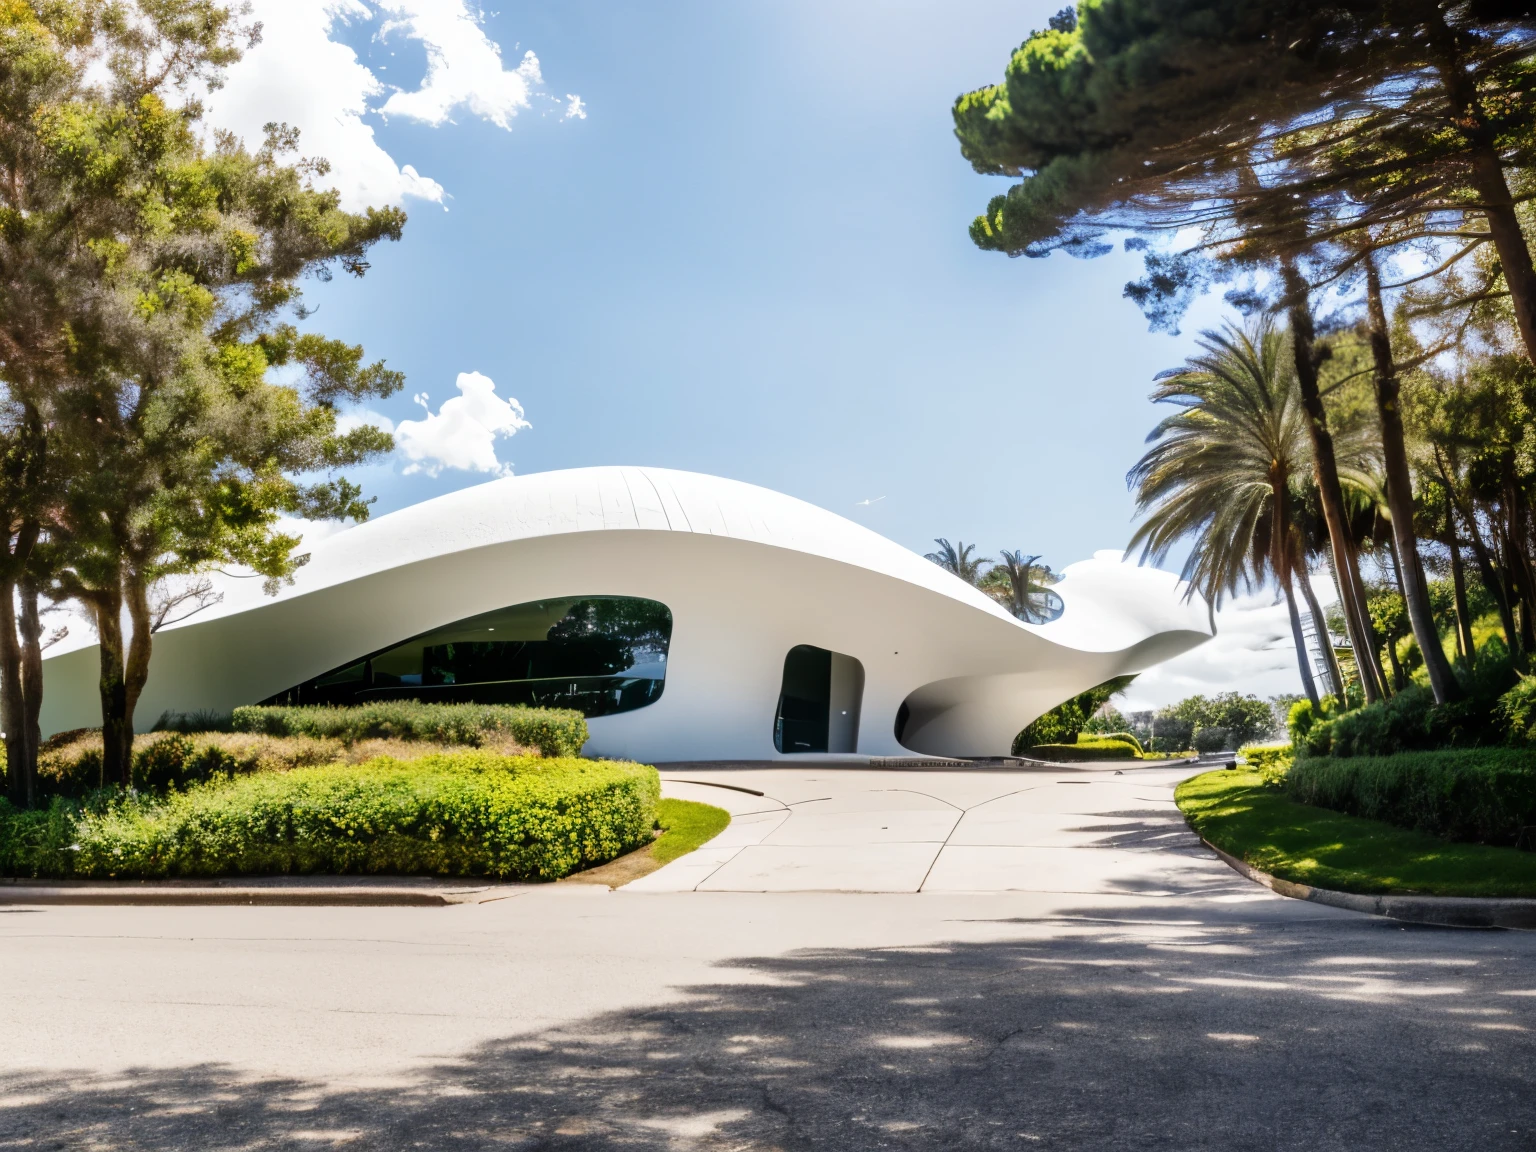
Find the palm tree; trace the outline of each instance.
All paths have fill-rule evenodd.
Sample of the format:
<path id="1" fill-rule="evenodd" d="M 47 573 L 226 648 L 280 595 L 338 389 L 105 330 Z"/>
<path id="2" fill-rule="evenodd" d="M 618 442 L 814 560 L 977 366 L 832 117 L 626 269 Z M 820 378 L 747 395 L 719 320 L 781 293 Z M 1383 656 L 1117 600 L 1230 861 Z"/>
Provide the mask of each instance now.
<path id="1" fill-rule="evenodd" d="M 1047 623 L 1061 615 L 1062 601 L 1048 586 L 1056 580 L 1048 565 L 1037 564 L 1039 555 L 1026 556 L 1019 550 L 1002 552 L 982 583 L 982 588 L 999 601 L 1017 618 L 1036 624 Z"/>
<path id="2" fill-rule="evenodd" d="M 1128 474 L 1142 519 L 1129 544 L 1142 546 L 1142 560 L 1162 561 L 1180 540 L 1193 542 L 1182 572 L 1190 593 L 1201 592 L 1213 613 L 1225 598 L 1262 581 L 1268 568 L 1286 598 L 1303 687 L 1314 704 L 1318 696 L 1301 626 L 1292 577 L 1306 578 L 1304 565 L 1298 570 L 1292 484 L 1306 474 L 1310 452 L 1308 430 L 1286 335 L 1266 318 L 1241 329 L 1231 325 L 1201 334 L 1201 353 L 1161 379 L 1151 398 L 1180 408 L 1159 423 L 1147 439 L 1152 446 Z"/>
<path id="3" fill-rule="evenodd" d="M 990 562 L 984 557 L 972 557 L 976 545 L 958 541 L 952 545 L 947 539 L 939 538 L 934 541 L 939 546 L 938 551 L 926 554 L 926 558 L 973 586 L 978 585 L 983 574 L 984 566 Z"/>

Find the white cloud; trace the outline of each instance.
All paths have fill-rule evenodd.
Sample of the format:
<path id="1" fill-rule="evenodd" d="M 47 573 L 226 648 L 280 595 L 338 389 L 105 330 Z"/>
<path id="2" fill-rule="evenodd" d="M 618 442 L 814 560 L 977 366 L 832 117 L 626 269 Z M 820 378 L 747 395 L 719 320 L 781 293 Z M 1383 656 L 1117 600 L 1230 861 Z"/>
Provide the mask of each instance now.
<path id="1" fill-rule="evenodd" d="M 300 148 L 303 155 L 325 157 L 333 167 L 325 181 L 342 193 L 343 206 L 353 210 L 369 205 L 400 204 L 407 196 L 441 203 L 446 193 L 442 185 L 407 165 L 400 166 L 378 143 L 373 128 L 364 121 L 371 100 L 383 95 L 385 88 L 350 48 L 329 38 L 338 24 L 371 17 L 371 11 L 358 0 L 262 0 L 254 6 L 253 18 L 262 22 L 262 42 L 229 71 L 225 85 L 207 98 L 209 124 L 237 133 L 252 148 L 260 146 L 265 122 L 282 122 L 301 129 Z"/>
<path id="2" fill-rule="evenodd" d="M 583 120 L 587 118 L 587 111 L 584 103 L 579 95 L 567 94 L 568 103 L 563 119 L 579 118 Z"/>
<path id="3" fill-rule="evenodd" d="M 557 98 L 543 92 L 539 60 L 530 50 L 513 69 L 505 69 L 499 46 L 489 38 L 463 0 L 378 0 L 373 6 L 360 0 L 254 0 L 250 18 L 262 24 L 262 41 L 228 72 L 224 87 L 206 96 L 209 125 L 237 133 L 252 149 L 260 145 L 266 122 L 283 122 L 300 129 L 300 152 L 330 161 L 332 171 L 321 181 L 339 190 L 345 209 L 401 203 L 409 197 L 441 204 L 448 193 L 438 181 L 397 160 L 381 146 L 366 116 L 372 113 L 403 116 L 435 127 L 449 121 L 457 108 L 509 130 L 512 118 L 537 100 L 559 107 Z M 387 84 L 349 48 L 332 38 L 342 27 L 384 16 L 379 38 L 396 36 L 421 42 L 427 57 L 427 74 L 413 91 Z M 586 118 L 579 97 L 569 95 L 564 118 Z"/>
<path id="4" fill-rule="evenodd" d="M 343 435 L 361 426 L 370 425 L 391 433 L 395 432 L 395 425 L 388 417 L 365 408 L 338 415 L 336 419 L 336 430 L 339 435 Z"/>
<path id="5" fill-rule="evenodd" d="M 456 382 L 460 395 L 443 402 L 437 414 L 432 413 L 425 393 L 413 397 L 426 411 L 425 419 L 400 421 L 394 428 L 397 450 L 407 461 L 404 473 L 422 473 L 436 478 L 445 468 L 507 476 L 513 469 L 498 460 L 495 451 L 496 440 L 532 426 L 524 418 L 524 410 L 515 398 L 496 396 L 494 382 L 478 372 L 460 373 Z"/>
<path id="6" fill-rule="evenodd" d="M 539 61 L 533 51 L 527 51 L 515 70 L 504 69 L 500 47 L 489 39 L 461 0 L 381 0 L 380 7 L 391 15 L 380 34 L 382 40 L 395 33 L 423 41 L 429 62 L 423 84 L 415 91 L 396 90 L 379 109 L 385 116 L 401 115 L 435 126 L 447 121 L 455 109 L 462 107 L 506 130 L 517 113 L 531 106 L 530 93 L 542 83 Z"/>
<path id="7" fill-rule="evenodd" d="M 1271 591 L 1230 600 L 1216 615 L 1217 634 L 1212 640 L 1141 674 L 1116 704 L 1122 712 L 1167 706 L 1194 694 L 1237 691 L 1265 698 L 1282 694 L 1301 694 L 1302 688 L 1286 603 L 1276 599 Z M 1326 575 L 1313 578 L 1314 591 L 1324 607 L 1337 598 Z M 1306 621 L 1304 600 L 1299 606 Z"/>

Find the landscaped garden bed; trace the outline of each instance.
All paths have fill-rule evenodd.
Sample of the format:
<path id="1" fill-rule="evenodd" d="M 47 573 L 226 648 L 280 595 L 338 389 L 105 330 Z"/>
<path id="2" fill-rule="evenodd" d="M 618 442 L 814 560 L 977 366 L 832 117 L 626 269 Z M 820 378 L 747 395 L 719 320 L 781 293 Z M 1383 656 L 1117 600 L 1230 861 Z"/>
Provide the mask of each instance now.
<path id="1" fill-rule="evenodd" d="M 651 766 L 529 751 L 579 749 L 587 737 L 581 714 L 521 708 L 405 704 L 351 708 L 239 708 L 232 717 L 166 718 L 173 729 L 136 737 L 130 791 L 102 786 L 100 733 L 66 733 L 47 743 L 39 762 L 46 806 L 23 812 L 0 800 L 0 875 L 36 878 L 121 879 L 319 873 L 422 874 L 518 880 L 557 879 L 651 844 L 658 828 L 676 830 L 664 840 L 668 853 L 682 854 L 716 833 L 729 817 L 705 804 L 666 809 L 658 822 L 659 778 Z"/>
<path id="2" fill-rule="evenodd" d="M 1496 845 L 1452 841 L 1429 833 L 1298 801 L 1271 773 L 1251 769 L 1211 771 L 1187 780 L 1176 789 L 1175 800 L 1193 828 L 1209 843 L 1261 871 L 1291 882 L 1338 891 L 1367 894 L 1397 893 L 1471 897 L 1536 897 L 1536 853 Z"/>

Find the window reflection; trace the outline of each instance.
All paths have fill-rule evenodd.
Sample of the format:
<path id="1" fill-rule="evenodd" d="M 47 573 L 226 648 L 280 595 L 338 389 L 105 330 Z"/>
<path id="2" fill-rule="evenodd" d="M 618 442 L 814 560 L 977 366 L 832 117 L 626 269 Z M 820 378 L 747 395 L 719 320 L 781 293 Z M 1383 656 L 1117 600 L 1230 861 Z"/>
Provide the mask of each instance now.
<path id="1" fill-rule="evenodd" d="M 640 708 L 661 697 L 672 625 L 671 611 L 660 602 L 630 597 L 555 598 L 504 608 L 450 624 L 375 653 L 262 701 L 271 704 L 351 704 L 388 699 L 415 699 L 430 702 L 504 703 L 579 709 L 591 718 Z"/>

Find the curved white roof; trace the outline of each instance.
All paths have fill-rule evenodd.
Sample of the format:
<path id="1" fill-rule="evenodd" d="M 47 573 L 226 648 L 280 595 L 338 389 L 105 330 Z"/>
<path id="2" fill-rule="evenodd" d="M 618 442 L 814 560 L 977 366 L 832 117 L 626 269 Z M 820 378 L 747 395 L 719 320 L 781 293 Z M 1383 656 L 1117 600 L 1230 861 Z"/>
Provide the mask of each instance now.
<path id="1" fill-rule="evenodd" d="M 1091 651 L 1119 650 L 1159 632 L 1191 629 L 1209 632 L 1204 602 L 1184 600 L 1182 585 L 1170 573 L 1123 564 L 1118 552 L 1098 552 L 1093 559 L 1068 566 L 1055 589 L 1068 607 L 1059 620 L 1040 626 L 1019 621 L 990 597 L 921 556 L 862 525 L 817 506 L 768 488 L 706 474 L 641 466 L 600 466 L 505 477 L 430 499 L 323 538 L 308 549 L 312 558 L 279 598 L 303 594 L 432 557 L 542 536 L 601 531 L 661 531 L 725 537 L 805 553 L 879 573 L 948 597 L 1066 646 Z M 188 625 L 247 609 L 255 604 L 254 588 L 186 621 Z"/>
<path id="2" fill-rule="evenodd" d="M 1012 620 L 992 599 L 918 555 L 863 526 L 805 501 L 759 486 L 699 473 L 639 466 L 600 466 L 505 477 L 426 500 L 323 538 L 308 549 L 312 558 L 282 595 L 298 595 L 412 562 L 474 548 L 542 536 L 598 531 L 667 531 L 726 537 L 811 554 L 901 579 Z M 202 621 L 249 606 L 247 601 L 198 614 Z"/>

